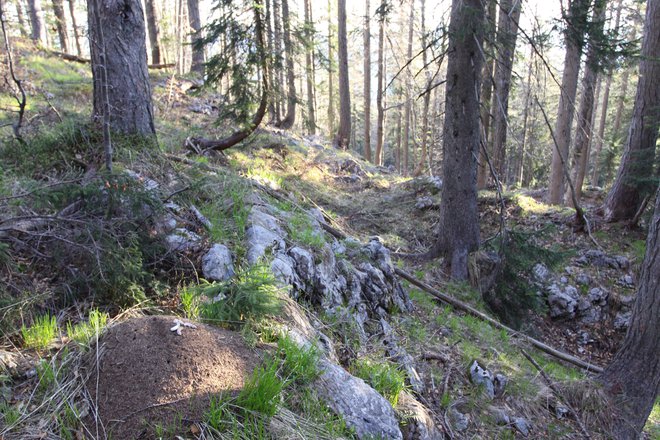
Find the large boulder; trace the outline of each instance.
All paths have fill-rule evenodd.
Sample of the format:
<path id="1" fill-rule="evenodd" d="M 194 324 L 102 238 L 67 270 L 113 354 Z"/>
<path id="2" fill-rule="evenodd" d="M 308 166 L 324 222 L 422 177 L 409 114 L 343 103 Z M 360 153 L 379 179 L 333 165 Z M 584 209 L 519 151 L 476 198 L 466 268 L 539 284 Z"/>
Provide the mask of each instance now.
<path id="1" fill-rule="evenodd" d="M 234 276 L 233 259 L 229 248 L 221 244 L 214 244 L 202 258 L 202 272 L 205 279 L 213 281 L 224 281 L 229 279 Z"/>

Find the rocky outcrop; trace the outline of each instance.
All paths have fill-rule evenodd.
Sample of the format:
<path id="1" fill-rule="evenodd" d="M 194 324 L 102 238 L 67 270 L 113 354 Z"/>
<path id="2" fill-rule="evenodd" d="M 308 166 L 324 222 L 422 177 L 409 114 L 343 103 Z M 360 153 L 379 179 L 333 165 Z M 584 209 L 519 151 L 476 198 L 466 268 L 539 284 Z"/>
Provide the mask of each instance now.
<path id="1" fill-rule="evenodd" d="M 211 248 L 202 258 L 202 271 L 204 278 L 210 281 L 224 281 L 234 276 L 233 259 L 229 248 L 221 244 L 214 244 Z"/>

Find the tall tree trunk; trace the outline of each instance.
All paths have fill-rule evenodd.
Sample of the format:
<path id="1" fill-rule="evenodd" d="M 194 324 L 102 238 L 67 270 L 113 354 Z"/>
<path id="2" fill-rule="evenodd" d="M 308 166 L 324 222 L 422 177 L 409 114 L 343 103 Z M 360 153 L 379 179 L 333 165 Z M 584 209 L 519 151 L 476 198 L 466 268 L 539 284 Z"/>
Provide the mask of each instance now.
<path id="1" fill-rule="evenodd" d="M 314 41 L 314 36 L 315 32 L 310 0 L 304 0 L 305 12 L 306 40 L 306 78 L 307 100 L 307 127 L 308 133 L 314 135 L 316 132 L 316 121 L 314 101 L 314 68 L 313 63 Z"/>
<path id="2" fill-rule="evenodd" d="M 270 55 L 274 53 L 274 40 L 273 27 L 271 23 L 272 12 L 271 5 L 271 0 L 265 0 L 265 21 L 266 31 L 267 51 Z M 269 124 L 275 124 L 279 119 L 279 110 L 276 106 L 277 101 L 276 96 L 271 96 L 270 96 L 268 100 Z M 272 67 L 267 70 L 268 79 L 267 79 L 270 86 L 271 95 L 273 94 L 274 85 Z"/>
<path id="3" fill-rule="evenodd" d="M 646 243 L 646 252 L 639 281 L 639 285 L 630 321 L 630 325 L 622 345 L 612 361 L 598 379 L 610 394 L 614 396 L 622 413 L 623 417 L 615 420 L 613 438 L 624 439 L 635 439 L 639 438 L 660 390 L 660 327 L 657 320 L 660 315 L 660 233 L 660 189 L 656 194 L 656 202 L 654 214 L 649 226 L 649 231 Z M 658 19 L 658 0 L 650 0 L 647 8 L 656 10 L 655 19 Z"/>
<path id="4" fill-rule="evenodd" d="M 660 0 L 648 0 L 637 90 L 631 123 L 625 149 L 615 182 L 605 201 L 605 216 L 608 221 L 618 221 L 631 220 L 637 212 L 645 196 L 651 195 L 656 142 L 660 122 Z"/>
<path id="5" fill-rule="evenodd" d="M 411 121 L 412 99 L 412 74 L 408 65 L 405 72 L 405 98 L 403 135 L 403 174 L 408 175 L 410 171 L 409 167 L 410 161 L 410 129 Z M 415 0 L 410 0 L 410 8 L 408 26 L 408 36 L 407 55 L 406 60 L 412 60 L 412 49 L 414 25 L 414 6 Z"/>
<path id="6" fill-rule="evenodd" d="M 423 104 L 422 123 L 422 131 L 420 159 L 416 168 L 413 173 L 413 176 L 417 177 L 423 173 L 427 159 L 429 111 L 431 95 L 432 77 L 427 64 L 427 41 L 425 27 L 425 0 L 421 0 L 421 6 L 420 15 L 421 13 L 422 54 L 425 77 L 425 92 Z"/>
<path id="7" fill-rule="evenodd" d="M 593 15 L 593 22 L 590 27 L 588 47 L 584 73 L 582 81 L 583 89 L 578 115 L 573 155 L 573 169 L 571 174 L 576 200 L 580 201 L 589 150 L 589 145 L 592 133 L 592 117 L 594 112 L 596 83 L 601 61 L 598 46 L 605 38 L 603 33 L 606 9 L 606 0 L 595 0 Z M 573 201 L 568 188 L 565 197 L 572 207 Z"/>
<path id="8" fill-rule="evenodd" d="M 523 107 L 523 114 L 522 137 L 520 144 L 520 150 L 518 164 L 515 175 L 516 177 L 516 183 L 519 187 L 523 182 L 524 160 L 526 152 L 527 142 L 527 134 L 532 92 L 532 80 L 533 64 L 535 53 L 534 46 L 530 44 L 530 52 L 528 60 L 528 68 L 525 86 L 525 95 Z"/>
<path id="9" fill-rule="evenodd" d="M 288 0 L 282 0 L 281 4 L 282 8 L 283 38 L 286 57 L 287 89 L 287 112 L 285 118 L 278 124 L 280 128 L 287 129 L 292 128 L 295 122 L 296 114 L 296 104 L 297 98 L 296 94 L 295 77 L 294 62 L 293 45 L 291 39 L 290 23 L 291 19 L 289 12 L 289 7 Z"/>
<path id="10" fill-rule="evenodd" d="M 591 185 L 598 186 L 599 182 L 600 159 L 604 138 L 607 116 L 611 84 L 613 75 L 611 69 L 608 70 L 602 104 L 601 113 L 598 131 L 594 146 L 592 165 Z M 613 30 L 618 34 L 622 9 L 623 0 L 619 0 L 616 12 L 615 21 Z"/>
<path id="11" fill-rule="evenodd" d="M 624 70 L 621 79 L 621 88 L 616 107 L 614 123 L 612 129 L 612 141 L 616 143 L 623 135 L 620 133 L 624 107 L 625 107 L 625 98 L 627 97 L 630 74 L 630 68 L 624 68 Z M 637 37 L 637 28 L 634 24 L 627 41 L 635 41 Z"/>
<path id="12" fill-rule="evenodd" d="M 23 7 L 20 0 L 16 0 L 16 6 L 17 18 L 19 26 L 19 30 L 22 37 L 27 38 L 28 36 L 27 28 L 24 16 Z"/>
<path id="13" fill-rule="evenodd" d="M 492 54 L 496 47 L 495 40 L 497 5 L 496 0 L 487 0 L 488 7 L 486 13 L 487 18 L 484 45 L 484 53 L 487 57 L 482 74 L 481 105 L 480 119 L 482 126 L 482 138 L 479 153 L 477 181 L 477 188 L 482 189 L 486 188 L 490 171 L 487 163 L 485 150 L 492 156 L 490 124 L 491 120 L 491 103 L 495 58 Z"/>
<path id="14" fill-rule="evenodd" d="M 441 201 L 439 237 L 429 256 L 444 255 L 446 264 L 450 266 L 450 274 L 453 279 L 465 280 L 468 274 L 468 254 L 479 247 L 479 228 L 476 185 L 477 157 L 480 141 L 479 100 L 478 94 L 483 64 L 482 47 L 485 18 L 484 6 L 481 0 L 453 0 L 449 30 L 449 41 L 445 109 L 445 120 L 443 132 L 443 184 Z"/>
<path id="15" fill-rule="evenodd" d="M 191 71 L 201 75 L 204 75 L 204 66 L 205 60 L 204 49 L 203 47 L 199 47 L 197 42 L 201 37 L 201 22 L 199 8 L 199 0 L 188 0 L 188 6 L 189 24 L 192 33 L 191 37 L 192 39 L 192 52 Z"/>
<path id="16" fill-rule="evenodd" d="M 94 87 L 93 100 L 94 105 L 93 116 L 97 120 L 104 116 L 109 119 L 110 127 L 113 131 L 129 134 L 155 135 L 150 85 L 147 68 L 144 16 L 140 0 L 88 0 L 89 35 Z"/>
<path id="17" fill-rule="evenodd" d="M 564 167 L 563 163 L 568 161 L 571 136 L 571 127 L 575 110 L 575 102 L 580 65 L 580 60 L 584 43 L 584 35 L 586 28 L 587 16 L 591 0 L 573 0 L 569 7 L 566 28 L 564 37 L 566 48 L 560 98 L 555 129 L 554 131 L 557 145 L 553 150 L 549 189 L 549 203 L 557 205 L 562 204 L 565 184 Z"/>
<path id="18" fill-rule="evenodd" d="M 364 32 L 363 37 L 364 69 L 364 88 L 363 92 L 364 100 L 364 152 L 365 160 L 372 161 L 371 152 L 371 93 L 371 47 L 370 42 L 371 38 L 370 25 L 371 19 L 370 4 L 369 0 L 365 0 Z"/>
<path id="19" fill-rule="evenodd" d="M 63 4 L 63 0 L 52 0 L 53 10 L 55 16 L 55 20 L 56 28 L 61 49 L 65 53 L 69 53 L 69 47 L 67 35 L 67 27 Z"/>
<path id="20" fill-rule="evenodd" d="M 334 103 L 335 99 L 334 84 L 334 69 L 335 65 L 334 44 L 334 38 L 332 20 L 332 0 L 328 0 L 328 94 L 329 92 L 328 101 L 328 132 L 330 137 L 335 131 L 335 122 L 336 116 Z"/>
<path id="21" fill-rule="evenodd" d="M 386 0 L 382 0 L 379 9 L 378 17 L 379 25 L 378 52 L 377 92 L 376 96 L 377 104 L 377 131 L 376 148 L 374 162 L 378 165 L 382 165 L 382 157 L 384 137 L 384 106 L 383 101 L 385 92 L 384 87 L 385 66 L 384 55 L 384 45 L 385 33 L 386 15 L 385 11 L 386 5 Z M 397 170 L 399 170 L 400 158 L 397 154 Z M 400 113 L 399 115 L 399 125 L 400 123 Z"/>
<path id="22" fill-rule="evenodd" d="M 348 70 L 347 31 L 346 0 L 338 0 L 338 48 L 339 70 L 339 86 L 340 108 L 339 126 L 334 141 L 334 145 L 338 148 L 343 149 L 347 149 L 350 141 L 351 127 L 351 109 Z"/>
<path id="23" fill-rule="evenodd" d="M 76 19 L 75 14 L 75 0 L 69 0 L 68 2 L 72 25 L 77 54 L 78 56 L 82 56 L 82 52 L 80 40 L 80 36 Z"/>
<path id="24" fill-rule="evenodd" d="M 43 10 L 41 4 L 41 0 L 28 0 L 29 13 L 32 30 L 31 37 L 34 42 L 47 46 L 47 40 L 46 29 Z"/>
<path id="25" fill-rule="evenodd" d="M 149 40 L 151 51 L 151 64 L 161 64 L 161 57 L 159 41 L 159 36 L 158 20 L 156 4 L 156 0 L 145 0 L 146 16 L 146 21 Z"/>
<path id="26" fill-rule="evenodd" d="M 518 23 L 521 11 L 521 0 L 501 0 L 500 5 L 497 35 L 498 55 L 498 60 L 495 64 L 495 90 L 493 120 L 494 129 L 493 138 L 493 166 L 502 182 L 507 180 L 507 162 L 506 146 L 508 123 L 508 104 L 512 72 L 518 29 Z"/>

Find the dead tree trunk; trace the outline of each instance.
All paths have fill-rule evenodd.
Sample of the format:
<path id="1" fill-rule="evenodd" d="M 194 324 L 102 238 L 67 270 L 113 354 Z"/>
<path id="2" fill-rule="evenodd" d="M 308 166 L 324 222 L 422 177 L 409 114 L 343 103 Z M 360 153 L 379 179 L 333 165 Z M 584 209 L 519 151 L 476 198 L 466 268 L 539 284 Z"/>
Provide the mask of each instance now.
<path id="1" fill-rule="evenodd" d="M 425 0 L 421 0 L 421 5 L 420 16 L 421 14 L 422 53 L 423 63 L 425 72 L 425 85 L 422 118 L 421 149 L 419 162 L 413 173 L 415 177 L 420 176 L 423 172 L 428 158 L 427 154 L 429 123 L 429 111 L 431 95 L 431 90 L 433 78 L 427 65 L 427 41 L 425 27 Z"/>
<path id="2" fill-rule="evenodd" d="M 334 81 L 335 56 L 334 53 L 334 37 L 332 21 L 332 0 L 328 0 L 328 133 L 330 137 L 335 131 L 335 120 L 336 118 L 334 100 L 335 102 Z"/>
<path id="3" fill-rule="evenodd" d="M 81 47 L 80 38 L 77 22 L 75 15 L 75 0 L 68 0 L 69 9 L 73 31 L 77 54 L 79 56 L 83 55 Z"/>
<path id="4" fill-rule="evenodd" d="M 145 0 L 146 16 L 146 21 L 149 40 L 151 51 L 151 64 L 161 64 L 161 57 L 158 33 L 159 35 L 156 0 Z"/>
<path id="5" fill-rule="evenodd" d="M 410 161 L 410 133 L 412 105 L 412 74 L 408 65 L 405 72 L 405 96 L 404 119 L 403 124 L 404 126 L 402 135 L 403 137 L 403 174 L 408 175 L 410 171 L 409 167 Z M 414 0 L 410 0 L 410 9 L 408 25 L 408 43 L 406 56 L 406 60 L 412 60 L 412 45 L 414 26 Z"/>
<path id="6" fill-rule="evenodd" d="M 316 132 L 316 119 L 314 101 L 314 65 L 313 61 L 314 43 L 314 35 L 315 33 L 310 0 L 304 0 L 305 11 L 306 47 L 305 61 L 306 63 L 306 78 L 307 100 L 307 116 L 306 123 L 308 133 L 314 135 Z"/>
<path id="7" fill-rule="evenodd" d="M 32 30 L 31 37 L 33 41 L 47 47 L 47 40 L 46 29 L 43 10 L 41 4 L 41 0 L 28 0 L 29 13 Z"/>
<path id="8" fill-rule="evenodd" d="M 378 61 L 377 84 L 376 100 L 377 106 L 377 132 L 375 156 L 374 161 L 376 165 L 382 165 L 383 146 L 384 138 L 384 98 L 385 90 L 383 89 L 384 85 L 385 68 L 384 51 L 385 28 L 386 20 L 386 2 L 382 0 L 378 12 L 379 29 L 378 46 Z M 397 171 L 399 168 L 399 157 L 397 154 Z M 400 116 L 399 118 L 399 126 L 400 124 Z"/>
<path id="9" fill-rule="evenodd" d="M 199 8 L 199 0 L 188 0 L 189 25 L 192 33 L 191 37 L 192 39 L 192 52 L 191 71 L 203 76 L 205 59 L 204 48 L 199 45 L 198 41 L 201 37 L 201 22 Z"/>
<path id="10" fill-rule="evenodd" d="M 482 78 L 481 99 L 481 108 L 480 119 L 482 126 L 482 138 L 479 153 L 477 181 L 477 188 L 482 189 L 486 188 L 490 171 L 489 170 L 484 149 L 492 156 L 491 140 L 492 140 L 490 125 L 492 116 L 491 111 L 491 103 L 495 58 L 492 53 L 495 49 L 495 45 L 497 2 L 494 0 L 489 0 L 486 15 L 487 19 L 486 24 L 484 47 L 484 53 L 487 58 L 485 62 Z"/>

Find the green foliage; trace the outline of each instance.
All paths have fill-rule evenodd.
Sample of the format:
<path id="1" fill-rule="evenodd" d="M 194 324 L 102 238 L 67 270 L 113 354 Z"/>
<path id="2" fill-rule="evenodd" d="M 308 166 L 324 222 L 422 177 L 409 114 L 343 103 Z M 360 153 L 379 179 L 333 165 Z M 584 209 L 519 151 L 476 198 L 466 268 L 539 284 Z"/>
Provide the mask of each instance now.
<path id="1" fill-rule="evenodd" d="M 41 360 L 37 365 L 36 369 L 37 375 L 39 379 L 39 385 L 38 387 L 40 391 L 44 392 L 48 390 L 54 386 L 58 377 L 57 372 L 55 368 L 52 364 L 45 360 Z"/>
<path id="2" fill-rule="evenodd" d="M 98 338 L 106 326 L 109 315 L 106 313 L 101 312 L 96 309 L 92 309 L 89 313 L 87 322 L 83 322 L 73 325 L 69 322 L 67 324 L 67 335 L 78 344 L 82 346 L 87 346 L 92 341 Z"/>
<path id="3" fill-rule="evenodd" d="M 236 251 L 238 258 L 242 256 L 242 249 L 249 213 L 249 206 L 244 202 L 250 190 L 243 180 L 232 178 L 228 178 L 218 185 L 209 185 L 202 188 L 201 198 L 207 198 L 212 201 L 201 206 L 200 210 L 208 219 L 212 225 L 209 235 L 214 242 L 231 245 Z M 224 194 L 222 198 L 217 197 L 218 193 Z"/>
<path id="4" fill-rule="evenodd" d="M 400 370 L 397 366 L 387 361 L 378 362 L 366 359 L 356 361 L 353 367 L 353 373 L 364 380 L 390 402 L 394 407 L 397 404 L 400 392 L 406 388 L 405 381 L 405 373 Z"/>
<path id="5" fill-rule="evenodd" d="M 236 405 L 250 412 L 257 412 L 272 418 L 281 402 L 281 394 L 288 382 L 283 380 L 279 376 L 279 362 L 274 358 L 269 360 L 262 366 L 258 367 L 247 381 L 235 401 Z"/>
<path id="6" fill-rule="evenodd" d="M 290 236 L 293 241 L 304 246 L 317 250 L 322 249 L 326 242 L 323 232 L 315 228 L 313 222 L 308 213 L 296 211 L 290 220 L 289 225 Z"/>
<path id="7" fill-rule="evenodd" d="M 494 295 L 486 294 L 484 298 L 492 310 L 506 323 L 514 328 L 519 328 L 530 311 L 538 311 L 542 308 L 543 304 L 529 278 L 535 265 L 539 263 L 552 267 L 559 263 L 565 256 L 558 250 L 546 248 L 538 244 L 536 239 L 542 232 L 527 233 L 522 231 L 510 230 L 506 235 L 506 240 L 503 245 L 501 240 L 494 245 L 502 251 L 503 259 L 500 276 L 494 290 Z"/>
<path id="8" fill-rule="evenodd" d="M 180 295 L 180 306 L 183 311 L 185 318 L 193 320 L 198 320 L 200 316 L 200 303 L 199 296 L 196 294 L 195 289 L 191 289 L 186 287 L 181 290 Z"/>
<path id="9" fill-rule="evenodd" d="M 316 378 L 320 372 L 318 368 L 319 351 L 315 346 L 305 347 L 301 347 L 287 335 L 278 339 L 278 349 L 284 358 L 283 365 L 283 369 L 286 376 L 289 380 L 302 384 L 307 384 Z"/>
<path id="10" fill-rule="evenodd" d="M 39 350 L 47 348 L 57 335 L 57 322 L 55 317 L 48 314 L 35 318 L 35 319 L 31 327 L 22 326 L 21 331 L 25 347 Z"/>
<path id="11" fill-rule="evenodd" d="M 294 411 L 305 416 L 306 419 L 322 428 L 327 436 L 323 438 L 340 439 L 350 439 L 355 438 L 354 432 L 346 426 L 346 422 L 341 417 L 337 415 L 320 399 L 315 391 L 310 387 L 299 387 L 292 390 L 286 402 L 287 406 Z"/>
<path id="12" fill-rule="evenodd" d="M 209 321 L 216 322 L 233 327 L 239 326 L 248 320 L 258 321 L 267 316 L 278 314 L 281 309 L 281 300 L 279 294 L 280 289 L 274 276 L 268 265 L 264 264 L 257 264 L 247 268 L 239 269 L 234 277 L 227 281 L 210 283 L 203 280 L 199 285 L 188 287 L 198 295 L 205 296 L 208 300 L 201 303 L 201 316 Z"/>
<path id="13" fill-rule="evenodd" d="M 21 417 L 21 413 L 17 407 L 6 402 L 4 400 L 0 402 L 0 415 L 2 418 L 2 425 L 6 427 L 11 427 L 17 423 Z"/>

